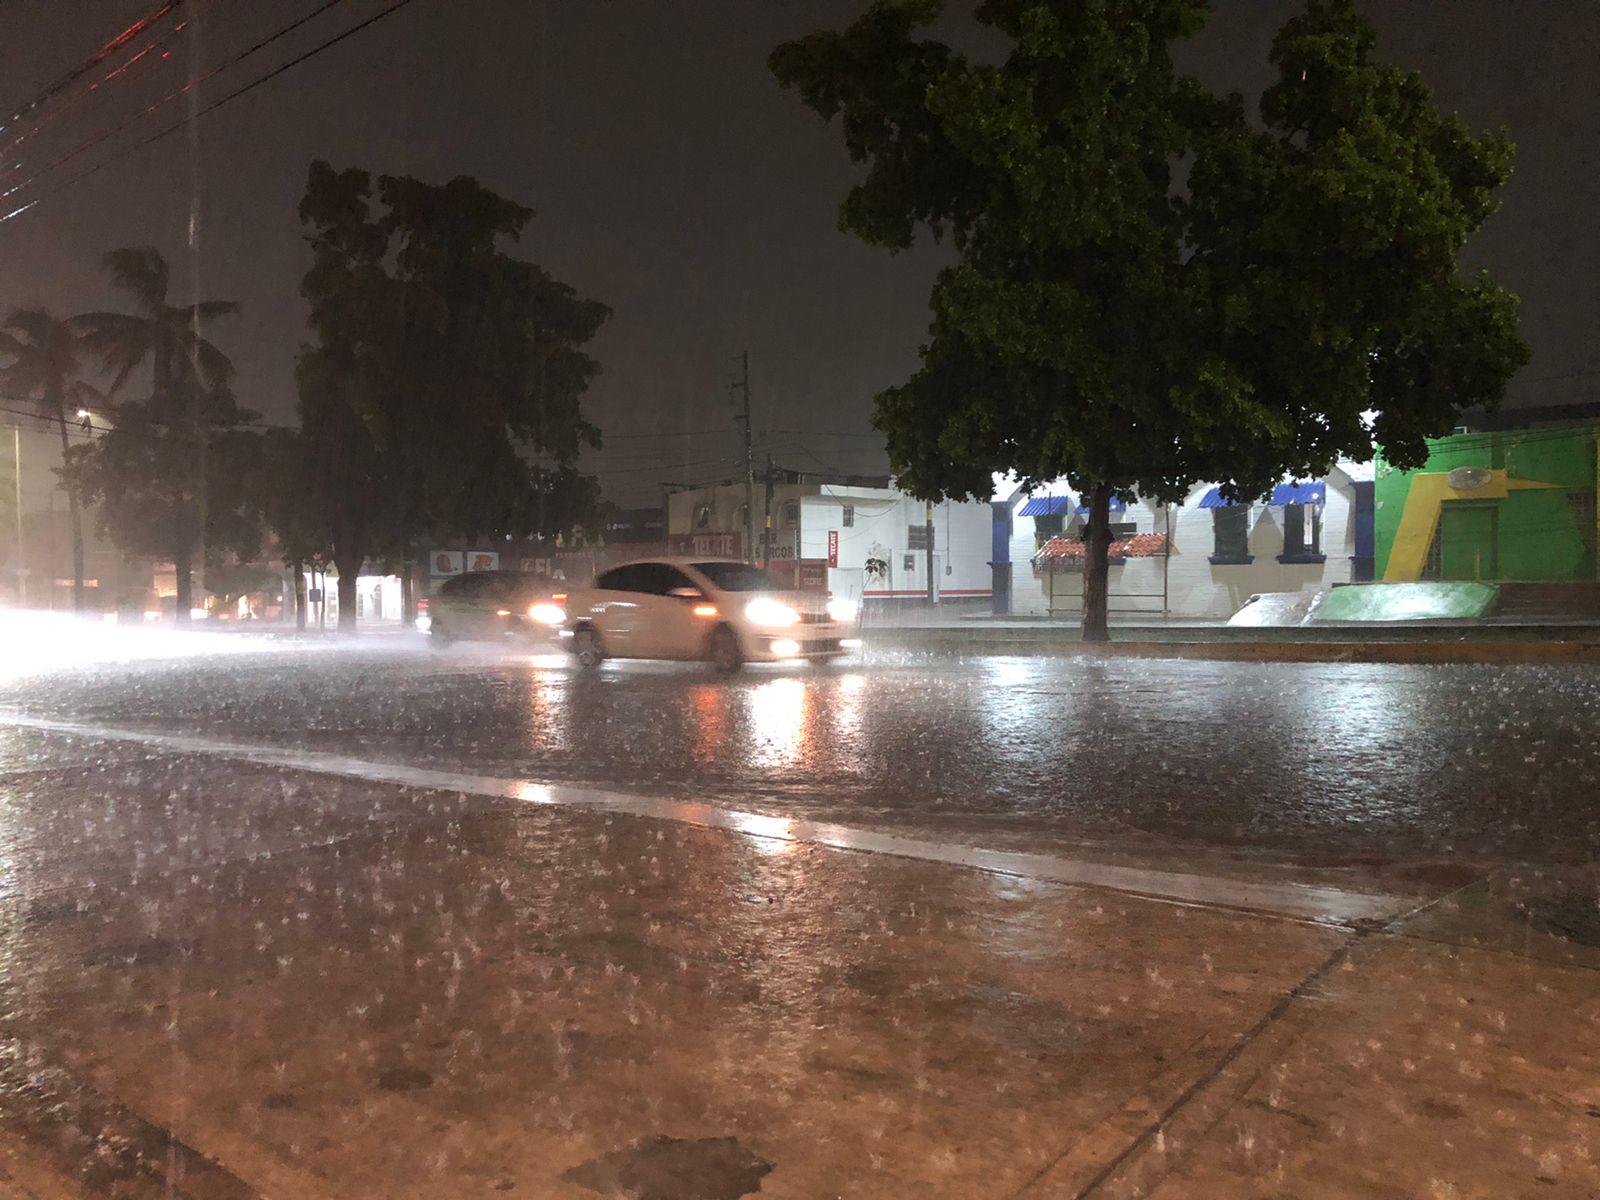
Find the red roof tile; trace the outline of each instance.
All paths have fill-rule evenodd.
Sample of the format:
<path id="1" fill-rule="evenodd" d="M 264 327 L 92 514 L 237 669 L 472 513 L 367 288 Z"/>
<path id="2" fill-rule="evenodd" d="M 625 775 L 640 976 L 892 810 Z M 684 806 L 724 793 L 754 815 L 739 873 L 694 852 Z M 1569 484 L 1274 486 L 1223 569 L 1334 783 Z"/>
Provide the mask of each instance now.
<path id="1" fill-rule="evenodd" d="M 1111 540 L 1108 557 L 1119 558 L 1161 557 L 1166 551 L 1167 538 L 1165 534 L 1149 533 Z M 1036 561 L 1087 557 L 1086 543 L 1082 539 L 1055 537 L 1040 548 L 1035 557 Z"/>

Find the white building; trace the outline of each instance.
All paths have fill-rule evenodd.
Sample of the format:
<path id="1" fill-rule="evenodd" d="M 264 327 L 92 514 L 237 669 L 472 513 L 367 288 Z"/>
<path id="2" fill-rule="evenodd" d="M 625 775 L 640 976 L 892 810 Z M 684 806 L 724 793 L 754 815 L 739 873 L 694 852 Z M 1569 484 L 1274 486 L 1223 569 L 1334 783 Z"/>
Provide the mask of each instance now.
<path id="1" fill-rule="evenodd" d="M 765 517 L 765 488 L 757 487 L 755 560 L 767 559 L 772 570 L 795 586 L 823 589 L 873 605 L 927 602 L 928 591 L 927 509 L 922 502 L 892 488 L 788 473 L 773 487 L 771 538 L 762 534 Z M 991 593 L 990 555 L 993 524 L 991 505 L 979 502 L 940 502 L 932 506 L 933 541 L 931 559 L 935 600 L 987 603 Z M 668 497 L 668 542 L 674 552 L 744 558 L 744 487 L 738 484 L 722 484 L 679 492 Z"/>
<path id="2" fill-rule="evenodd" d="M 1111 518 L 1115 554 L 1107 582 L 1112 616 L 1127 619 L 1141 613 L 1191 619 L 1230 617 L 1255 593 L 1309 591 L 1369 576 L 1372 557 L 1372 490 L 1370 465 L 1342 464 L 1318 482 L 1280 484 L 1266 502 L 1228 506 L 1214 485 L 1193 487 L 1180 505 L 1163 506 L 1153 501 L 1114 502 Z M 1010 525 L 996 530 L 996 544 L 1009 546 L 1009 607 L 995 607 L 1019 615 L 1074 615 L 1081 612 L 1082 565 L 1081 546 L 1086 518 L 1085 499 L 1060 483 L 1026 493 L 1002 485 L 996 490 L 995 521 Z M 997 562 L 996 575 L 1004 580 L 1005 566 Z"/>

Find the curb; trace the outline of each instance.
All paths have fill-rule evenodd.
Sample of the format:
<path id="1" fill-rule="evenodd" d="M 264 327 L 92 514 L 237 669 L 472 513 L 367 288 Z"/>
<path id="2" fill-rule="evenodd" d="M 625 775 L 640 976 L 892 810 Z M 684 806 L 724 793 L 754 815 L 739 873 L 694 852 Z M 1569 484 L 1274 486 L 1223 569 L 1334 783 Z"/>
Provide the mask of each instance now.
<path id="1" fill-rule="evenodd" d="M 1575 663 L 1600 664 L 1600 642 L 1377 642 L 1115 641 L 1097 644 L 1059 638 L 986 638 L 969 636 L 956 641 L 943 639 L 869 637 L 865 642 L 868 650 L 988 657 L 1015 656 L 1079 656 L 1103 658 L 1180 659 L 1211 661 L 1402 663 Z"/>

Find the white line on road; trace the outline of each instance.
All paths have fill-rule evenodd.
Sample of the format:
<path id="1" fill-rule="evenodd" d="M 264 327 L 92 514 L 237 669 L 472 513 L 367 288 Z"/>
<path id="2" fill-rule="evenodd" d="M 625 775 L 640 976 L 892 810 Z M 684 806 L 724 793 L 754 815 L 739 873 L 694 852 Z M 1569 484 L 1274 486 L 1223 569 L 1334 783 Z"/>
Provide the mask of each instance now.
<path id="1" fill-rule="evenodd" d="M 1103 888 L 1174 903 L 1260 912 L 1322 923 L 1342 924 L 1391 918 L 1415 906 L 1415 899 L 1311 885 L 1251 882 L 1213 876 L 1131 867 L 1039 854 L 995 850 L 928 840 L 832 823 L 778 817 L 699 802 L 652 797 L 589 787 L 447 771 L 326 753 L 183 734 L 96 725 L 2 713 L 0 720 L 18 727 L 97 739 L 137 743 L 175 752 L 222 757 L 249 763 L 390 784 L 633 816 L 727 830 L 755 837 L 861 852 L 877 853 L 1046 881 Z"/>

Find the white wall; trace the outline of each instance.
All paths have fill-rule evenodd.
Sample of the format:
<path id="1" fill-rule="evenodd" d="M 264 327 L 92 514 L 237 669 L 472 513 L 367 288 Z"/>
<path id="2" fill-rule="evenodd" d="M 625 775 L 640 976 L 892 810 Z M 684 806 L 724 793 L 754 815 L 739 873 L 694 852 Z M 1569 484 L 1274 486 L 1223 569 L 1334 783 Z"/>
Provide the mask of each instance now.
<path id="1" fill-rule="evenodd" d="M 895 490 L 824 485 L 817 496 L 806 498 L 802 504 L 801 557 L 827 559 L 829 531 L 839 534 L 838 567 L 830 571 L 829 590 L 835 594 L 874 600 L 917 601 L 927 596 L 926 551 L 909 549 L 911 525 L 924 525 L 924 503 Z M 991 509 L 982 502 L 944 502 L 934 505 L 934 565 L 938 595 L 952 600 L 982 598 L 990 595 L 992 575 L 989 563 L 992 529 Z M 865 562 L 874 557 L 885 559 L 889 568 L 887 579 L 866 579 Z M 854 509 L 853 525 L 843 525 L 843 508 L 848 505 Z"/>
<path id="2" fill-rule="evenodd" d="M 1337 469 L 1327 477 L 1321 545 L 1326 561 L 1320 564 L 1287 564 L 1276 561 L 1282 550 L 1282 509 L 1257 503 L 1251 507 L 1249 542 L 1252 564 L 1216 565 L 1209 562 L 1215 543 L 1212 511 L 1198 506 L 1212 485 L 1197 485 L 1172 513 L 1172 553 L 1167 565 L 1168 612 L 1175 617 L 1222 619 L 1232 615 L 1253 593 L 1305 591 L 1350 580 L 1355 535 L 1353 489 L 1349 475 Z M 1047 573 L 1030 562 L 1035 552 L 1034 520 L 1015 515 L 1011 548 L 1013 567 L 1013 614 L 1042 615 L 1047 611 Z M 1162 558 L 1134 559 L 1110 568 L 1108 585 L 1112 609 L 1134 609 L 1161 614 Z M 1166 515 L 1151 501 L 1135 501 L 1112 519 L 1135 524 L 1139 533 L 1164 532 Z M 1057 571 L 1055 582 L 1057 612 L 1079 610 L 1082 572 Z M 1013 513 L 1020 512 L 1028 497 L 1013 497 Z M 1133 612 L 1114 612 L 1114 618 L 1137 619 Z M 1066 488 L 1058 485 L 1053 494 L 1062 495 Z"/>

